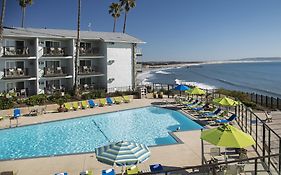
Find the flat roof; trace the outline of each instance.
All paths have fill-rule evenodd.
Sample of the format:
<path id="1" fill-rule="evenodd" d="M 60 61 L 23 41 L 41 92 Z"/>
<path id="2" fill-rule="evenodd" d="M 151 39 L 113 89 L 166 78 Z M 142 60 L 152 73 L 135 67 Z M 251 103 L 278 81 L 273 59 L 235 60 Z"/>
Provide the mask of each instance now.
<path id="1" fill-rule="evenodd" d="M 14 27 L 12 28 L 8 27 L 4 27 L 3 36 L 6 37 L 29 37 L 36 38 L 34 37 L 43 38 L 59 38 L 72 39 L 76 39 L 77 34 L 77 30 L 56 29 L 52 29 L 32 28 L 22 28 Z M 86 31 L 81 31 L 80 34 L 80 39 L 99 39 L 104 41 L 105 42 L 116 42 L 131 43 L 135 43 L 140 44 L 145 42 L 139 39 L 129 35 L 125 33 L 115 32 L 106 32 Z"/>

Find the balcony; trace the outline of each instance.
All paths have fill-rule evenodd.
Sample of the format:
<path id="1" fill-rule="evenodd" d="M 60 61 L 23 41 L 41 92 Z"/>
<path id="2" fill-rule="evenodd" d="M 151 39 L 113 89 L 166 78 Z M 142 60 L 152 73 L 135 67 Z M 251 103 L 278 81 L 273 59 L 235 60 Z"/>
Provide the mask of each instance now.
<path id="1" fill-rule="evenodd" d="M 45 67 L 44 70 L 44 77 L 54 77 L 67 76 L 67 74 L 65 68 L 66 67 L 57 67 L 53 68 Z"/>
<path id="2" fill-rule="evenodd" d="M 135 50 L 136 56 L 142 56 L 142 49 L 140 48 L 136 48 Z"/>
<path id="3" fill-rule="evenodd" d="M 88 48 L 87 49 L 82 47 L 79 49 L 79 55 L 82 56 L 102 56 L 101 52 L 100 54 L 100 49 L 98 47 Z"/>
<path id="4" fill-rule="evenodd" d="M 97 71 L 95 67 L 87 66 L 80 66 L 78 72 L 79 75 L 99 75 L 103 73 Z"/>
<path id="5" fill-rule="evenodd" d="M 3 79 L 17 79 L 28 78 L 32 77 L 28 74 L 28 69 L 26 68 L 22 69 L 24 68 L 8 68 L 4 69 L 4 74 Z"/>
<path id="6" fill-rule="evenodd" d="M 44 93 L 48 95 L 51 95 L 55 93 L 62 93 L 66 91 L 66 89 L 62 86 L 51 86 L 44 88 Z"/>
<path id="7" fill-rule="evenodd" d="M 27 57 L 31 56 L 29 50 L 29 48 L 27 47 L 18 47 L 12 46 L 14 47 L 3 47 L 3 56 L 10 57 Z"/>
<path id="8" fill-rule="evenodd" d="M 66 48 L 56 47 L 44 47 L 43 50 L 43 56 L 45 57 L 49 57 L 64 56 L 68 56 L 66 53 Z"/>
<path id="9" fill-rule="evenodd" d="M 80 84 L 79 87 L 80 90 L 86 92 L 90 91 L 95 89 L 95 84 Z"/>

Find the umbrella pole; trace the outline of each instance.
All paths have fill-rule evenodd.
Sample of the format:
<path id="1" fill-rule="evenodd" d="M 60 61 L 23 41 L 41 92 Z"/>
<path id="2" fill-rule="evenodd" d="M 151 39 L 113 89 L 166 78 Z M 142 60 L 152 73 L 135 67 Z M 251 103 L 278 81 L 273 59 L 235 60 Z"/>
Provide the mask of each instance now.
<path id="1" fill-rule="evenodd" d="M 203 139 L 201 139 L 201 151 L 202 155 L 201 153 L 202 161 L 201 159 L 202 166 L 204 163 L 204 146 Z M 201 134 L 203 130 L 204 129 L 201 129 Z"/>

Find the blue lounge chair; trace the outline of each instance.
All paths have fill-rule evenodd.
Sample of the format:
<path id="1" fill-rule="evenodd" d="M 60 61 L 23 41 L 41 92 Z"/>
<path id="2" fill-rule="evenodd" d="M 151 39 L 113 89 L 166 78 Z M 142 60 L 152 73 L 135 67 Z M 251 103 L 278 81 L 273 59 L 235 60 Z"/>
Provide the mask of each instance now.
<path id="1" fill-rule="evenodd" d="M 108 105 L 112 105 L 113 103 L 112 99 L 110 97 L 106 97 L 106 100 Z"/>
<path id="2" fill-rule="evenodd" d="M 15 108 L 14 111 L 13 119 L 14 117 L 15 119 L 19 117 L 20 117 L 21 113 L 21 110 L 19 108 Z"/>
<path id="3" fill-rule="evenodd" d="M 208 106 L 208 104 L 206 104 L 200 107 L 198 107 L 190 108 L 194 111 L 200 111 L 204 109 L 204 108 Z"/>
<path id="4" fill-rule="evenodd" d="M 220 119 L 214 121 L 217 123 L 228 123 L 234 120 L 237 116 L 235 114 L 231 115 L 228 119 Z"/>
<path id="5" fill-rule="evenodd" d="M 163 166 L 160 164 L 153 164 L 155 165 L 150 165 L 150 169 L 152 173 L 153 172 L 163 171 Z"/>
<path id="6" fill-rule="evenodd" d="M 192 106 L 198 103 L 199 101 L 200 100 L 195 100 L 194 102 L 187 104 L 184 105 L 186 106 Z"/>
<path id="7" fill-rule="evenodd" d="M 67 175 L 69 174 L 65 172 L 63 173 L 57 173 L 54 175 Z"/>
<path id="8" fill-rule="evenodd" d="M 213 112 L 210 112 L 204 113 L 200 116 L 205 117 L 211 117 L 217 115 L 221 112 L 221 109 L 219 108 Z"/>
<path id="9" fill-rule="evenodd" d="M 95 100 L 89 99 L 91 100 L 88 100 L 89 107 L 92 108 L 98 106 L 94 101 Z"/>
<path id="10" fill-rule="evenodd" d="M 110 169 L 106 170 L 102 170 L 102 175 L 115 175 L 115 173 L 114 169 Z"/>

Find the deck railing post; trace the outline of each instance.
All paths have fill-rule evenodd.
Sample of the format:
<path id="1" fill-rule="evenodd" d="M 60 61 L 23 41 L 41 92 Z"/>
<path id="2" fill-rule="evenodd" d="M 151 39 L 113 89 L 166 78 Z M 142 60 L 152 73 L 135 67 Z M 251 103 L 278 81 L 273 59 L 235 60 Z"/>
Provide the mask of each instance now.
<path id="1" fill-rule="evenodd" d="M 255 159 L 254 163 L 255 161 L 254 165 L 255 163 L 254 168 L 254 175 L 257 175 L 257 159 Z"/>
<path id="2" fill-rule="evenodd" d="M 262 133 L 262 144 L 263 142 L 262 151 L 262 156 L 265 156 L 265 145 L 266 147 L 265 143 L 266 145 L 265 140 L 266 142 L 265 137 L 265 125 L 263 122 Z M 263 161 L 265 161 L 265 158 L 263 158 Z"/>
<path id="3" fill-rule="evenodd" d="M 265 100 L 266 102 L 266 107 L 268 107 L 268 96 L 267 95 Z"/>
<path id="4" fill-rule="evenodd" d="M 275 98 L 271 97 L 271 101 L 270 104 L 272 109 L 273 107 L 273 102 L 274 100 L 273 99 Z"/>
<path id="5" fill-rule="evenodd" d="M 263 106 L 263 95 L 261 95 L 261 106 Z"/>
<path id="6" fill-rule="evenodd" d="M 256 104 L 258 104 L 258 94 L 254 94 L 256 95 Z"/>
<path id="7" fill-rule="evenodd" d="M 255 116 L 256 120 L 255 119 L 256 123 L 256 133 L 255 137 L 256 141 L 255 139 L 256 145 L 256 150 L 258 150 L 258 140 L 257 142 L 258 138 L 258 125 L 257 116 Z"/>
<path id="8" fill-rule="evenodd" d="M 247 134 L 248 128 L 247 130 L 248 124 L 248 108 L 246 108 L 245 113 L 245 123 L 246 121 L 245 126 L 245 130 Z"/>
<path id="9" fill-rule="evenodd" d="M 272 131 L 268 130 L 268 146 L 267 144 L 268 148 L 268 173 L 270 170 L 270 163 L 271 165 L 270 159 L 270 155 L 271 150 L 270 146 L 271 148 L 270 140 L 271 142 L 270 136 L 271 138 L 271 132 Z"/>
<path id="10" fill-rule="evenodd" d="M 244 108 L 243 105 L 242 105 L 240 113 L 241 113 L 242 121 L 242 127 L 241 127 L 243 131 L 244 125 L 244 117 L 243 112 Z"/>
<path id="11" fill-rule="evenodd" d="M 277 98 L 277 109 L 279 109 L 279 100 L 281 99 Z"/>
<path id="12" fill-rule="evenodd" d="M 281 140 L 279 137 L 279 159 L 278 163 L 279 169 L 279 174 L 281 174 Z"/>
<path id="13" fill-rule="evenodd" d="M 250 126 L 250 136 L 252 133 L 252 111 L 250 109 L 250 124 L 249 122 Z"/>

